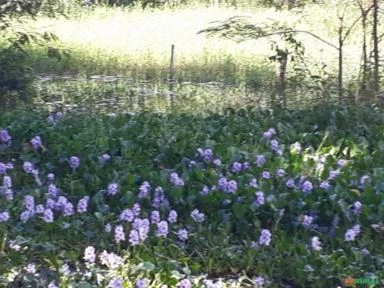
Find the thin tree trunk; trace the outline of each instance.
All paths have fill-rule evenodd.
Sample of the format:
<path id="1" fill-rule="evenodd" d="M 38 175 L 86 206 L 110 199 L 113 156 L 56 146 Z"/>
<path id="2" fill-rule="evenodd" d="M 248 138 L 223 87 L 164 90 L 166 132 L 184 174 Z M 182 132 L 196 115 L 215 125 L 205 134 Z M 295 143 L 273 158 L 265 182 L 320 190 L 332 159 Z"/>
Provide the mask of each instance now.
<path id="1" fill-rule="evenodd" d="M 378 16 L 379 4 L 379 0 L 373 0 L 373 32 L 372 30 L 373 38 L 373 42 L 374 72 L 374 100 L 377 101 L 380 88 L 379 67 L 379 51 L 378 44 L 379 40 L 378 35 Z"/>
<path id="2" fill-rule="evenodd" d="M 338 94 L 340 102 L 343 96 L 343 17 L 339 17 L 339 29 L 338 34 L 339 38 L 338 45 L 338 53 L 339 51 L 338 58 Z"/>

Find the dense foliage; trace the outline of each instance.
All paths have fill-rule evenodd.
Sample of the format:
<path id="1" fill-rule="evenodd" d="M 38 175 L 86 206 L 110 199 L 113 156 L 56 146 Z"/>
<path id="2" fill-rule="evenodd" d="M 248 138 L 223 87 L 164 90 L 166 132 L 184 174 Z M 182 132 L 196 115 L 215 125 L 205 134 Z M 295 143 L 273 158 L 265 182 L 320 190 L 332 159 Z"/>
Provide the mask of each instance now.
<path id="1" fill-rule="evenodd" d="M 384 120 L 382 110 L 376 107 L 343 108 L 331 107 L 317 107 L 306 110 L 278 111 L 227 110 L 225 115 L 212 114 L 207 116 L 180 114 L 167 115 L 144 113 L 111 116 L 57 113 L 48 115 L 43 112 L 0 114 L 0 171 L 2 183 L 0 187 L 0 282 L 2 287 L 280 287 L 337 287 L 348 277 L 364 277 L 378 284 L 383 278 L 383 187 Z"/>

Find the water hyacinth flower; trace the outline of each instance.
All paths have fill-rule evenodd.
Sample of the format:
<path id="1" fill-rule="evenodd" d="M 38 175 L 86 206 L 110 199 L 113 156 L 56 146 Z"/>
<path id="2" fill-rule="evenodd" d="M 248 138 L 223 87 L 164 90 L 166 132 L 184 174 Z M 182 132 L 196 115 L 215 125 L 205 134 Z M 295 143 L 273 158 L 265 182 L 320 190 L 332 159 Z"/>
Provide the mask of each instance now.
<path id="1" fill-rule="evenodd" d="M 146 288 L 147 286 L 147 279 L 144 278 L 142 279 L 137 280 L 135 284 L 135 288 Z"/>
<path id="2" fill-rule="evenodd" d="M 145 241 L 147 239 L 150 227 L 150 221 L 147 219 L 142 219 L 136 218 L 133 223 L 133 228 L 138 232 L 139 238 L 141 241 Z"/>
<path id="3" fill-rule="evenodd" d="M 24 172 L 28 174 L 32 173 L 33 169 L 34 171 L 33 164 L 27 161 L 23 163 L 23 170 L 26 171 Z"/>
<path id="4" fill-rule="evenodd" d="M 261 175 L 262 178 L 266 179 L 270 179 L 271 177 L 271 176 L 270 172 L 267 171 L 263 171 Z"/>
<path id="5" fill-rule="evenodd" d="M 274 139 L 272 140 L 271 140 L 270 144 L 271 146 L 271 150 L 275 152 L 276 152 L 280 151 L 280 147 L 278 141 Z"/>
<path id="6" fill-rule="evenodd" d="M 276 130 L 273 128 L 271 128 L 269 129 L 263 133 L 263 137 L 266 139 L 270 139 L 276 134 Z"/>
<path id="7" fill-rule="evenodd" d="M 132 246 L 135 246 L 140 244 L 140 239 L 138 231 L 134 230 L 131 230 L 130 233 L 129 237 L 129 241 Z"/>
<path id="8" fill-rule="evenodd" d="M 281 168 L 279 168 L 278 170 L 277 168 L 276 175 L 279 177 L 283 177 L 285 174 L 285 170 Z"/>
<path id="9" fill-rule="evenodd" d="M 231 167 L 231 171 L 232 173 L 236 173 L 241 172 L 242 168 L 242 164 L 239 162 L 234 162 Z"/>
<path id="10" fill-rule="evenodd" d="M 158 237 L 162 237 L 166 238 L 168 234 L 168 225 L 167 221 L 162 221 L 158 223 L 157 224 L 157 230 L 155 234 Z"/>
<path id="11" fill-rule="evenodd" d="M 125 237 L 124 230 L 122 225 L 118 225 L 115 227 L 114 234 L 114 238 L 117 243 L 120 243 L 121 241 L 125 241 Z"/>
<path id="12" fill-rule="evenodd" d="M 233 194 L 234 193 L 237 191 L 237 182 L 234 180 L 230 180 L 227 185 L 226 192 L 229 193 Z"/>
<path id="13" fill-rule="evenodd" d="M 35 213 L 38 214 L 43 214 L 45 209 L 44 206 L 45 205 L 39 204 L 37 205 L 36 205 L 35 209 Z"/>
<path id="14" fill-rule="evenodd" d="M 295 184 L 294 180 L 290 178 L 290 180 L 289 178 L 286 182 L 286 186 L 289 188 L 295 188 Z"/>
<path id="15" fill-rule="evenodd" d="M 133 208 L 132 206 L 132 210 L 135 216 L 139 216 L 141 211 L 141 207 L 139 203 L 134 203 Z"/>
<path id="16" fill-rule="evenodd" d="M 50 172 L 47 176 L 47 179 L 52 182 L 55 180 L 55 174 L 51 173 Z"/>
<path id="17" fill-rule="evenodd" d="M 191 284 L 190 280 L 186 279 L 184 279 L 179 282 L 178 283 L 176 287 L 181 288 L 192 288 L 192 282 Z"/>
<path id="18" fill-rule="evenodd" d="M 6 222 L 8 221 L 10 217 L 8 212 L 6 211 L 4 211 L 0 213 L 0 222 Z"/>
<path id="19" fill-rule="evenodd" d="M 213 156 L 213 150 L 209 148 L 203 150 L 202 148 L 198 148 L 197 150 L 201 157 L 202 155 L 203 159 L 203 160 L 208 162 L 212 160 Z"/>
<path id="20" fill-rule="evenodd" d="M 152 224 L 156 224 L 156 223 L 160 222 L 160 212 L 157 210 L 151 212 L 151 217 L 150 215 L 151 222 Z"/>
<path id="21" fill-rule="evenodd" d="M 265 157 L 264 155 L 257 155 L 256 158 L 256 164 L 258 167 L 262 167 L 265 163 L 266 162 Z"/>
<path id="22" fill-rule="evenodd" d="M 31 195 L 28 195 L 24 196 L 23 204 L 25 208 L 29 211 L 34 211 L 35 205 L 35 201 L 33 196 Z"/>
<path id="23" fill-rule="evenodd" d="M 324 181 L 320 183 L 320 188 L 326 191 L 328 191 L 331 187 L 330 183 L 328 181 Z"/>
<path id="24" fill-rule="evenodd" d="M 310 181 L 306 180 L 302 185 L 302 187 L 301 187 L 304 192 L 306 193 L 310 193 L 313 189 L 313 185 Z"/>
<path id="25" fill-rule="evenodd" d="M 42 143 L 41 138 L 40 136 L 36 136 L 32 138 L 30 142 L 35 150 L 37 150 L 41 148 L 42 147 Z"/>
<path id="26" fill-rule="evenodd" d="M 112 230 L 112 225 L 109 223 L 108 223 L 104 226 L 104 230 L 106 233 L 110 233 Z"/>
<path id="27" fill-rule="evenodd" d="M 48 208 L 44 210 L 43 219 L 46 223 L 50 223 L 54 222 L 54 218 L 53 211 L 50 209 Z"/>
<path id="28" fill-rule="evenodd" d="M 102 154 L 101 158 L 100 156 L 101 162 L 105 163 L 112 158 L 111 157 L 109 154 L 105 153 L 103 154 Z"/>
<path id="29" fill-rule="evenodd" d="M 269 230 L 267 229 L 263 229 L 261 232 L 260 239 L 259 237 L 259 242 L 257 242 L 261 245 L 269 246 L 271 241 L 271 236 L 272 236 Z"/>
<path id="30" fill-rule="evenodd" d="M 257 180 L 258 179 L 255 178 L 251 179 L 248 185 L 251 187 L 255 188 L 258 187 Z"/>
<path id="31" fill-rule="evenodd" d="M 90 246 L 86 247 L 86 248 L 84 252 L 84 256 L 83 258 L 86 262 L 93 263 L 95 262 L 96 258 L 95 252 L 95 248 L 91 246 Z"/>
<path id="32" fill-rule="evenodd" d="M 5 143 L 7 144 L 11 142 L 12 138 L 9 133 L 7 129 L 1 129 L 0 132 L 0 143 Z"/>
<path id="33" fill-rule="evenodd" d="M 313 217 L 312 216 L 304 215 L 302 221 L 303 226 L 307 227 L 311 225 L 313 221 Z"/>
<path id="34" fill-rule="evenodd" d="M 338 167 L 341 168 L 345 167 L 347 165 L 347 161 L 343 159 L 339 159 L 337 162 Z"/>
<path id="35" fill-rule="evenodd" d="M 80 213 L 85 213 L 87 210 L 88 206 L 88 202 L 90 198 L 89 196 L 85 196 L 81 199 L 80 199 L 77 205 L 77 212 Z"/>
<path id="36" fill-rule="evenodd" d="M 311 241 L 311 245 L 312 249 L 316 251 L 320 251 L 322 249 L 320 239 L 319 241 L 319 237 L 315 236 L 313 237 L 312 237 Z"/>
<path id="37" fill-rule="evenodd" d="M 362 205 L 362 203 L 358 201 L 356 201 L 355 203 L 354 201 L 353 207 L 354 213 L 357 215 L 361 213 Z"/>
<path id="38" fill-rule="evenodd" d="M 48 189 L 48 194 L 53 197 L 57 197 L 59 193 L 59 189 L 57 188 L 55 184 L 49 184 Z"/>
<path id="39" fill-rule="evenodd" d="M 200 223 L 204 221 L 205 217 L 206 216 L 197 209 L 195 209 L 191 212 L 191 216 L 195 222 Z"/>
<path id="40" fill-rule="evenodd" d="M 255 277 L 254 282 L 256 285 L 256 287 L 262 287 L 265 283 L 265 279 L 263 277 L 259 276 L 257 277 Z"/>
<path id="41" fill-rule="evenodd" d="M 80 165 L 80 159 L 76 156 L 71 156 L 69 162 L 70 167 L 74 170 L 78 168 Z"/>
<path id="42" fill-rule="evenodd" d="M 99 256 L 100 262 L 102 265 L 106 265 L 108 268 L 112 269 L 116 269 L 123 264 L 123 259 L 119 256 L 113 253 L 108 253 L 108 252 L 104 250 Z"/>
<path id="43" fill-rule="evenodd" d="M 123 288 L 123 280 L 120 276 L 119 278 L 115 278 L 111 280 L 110 281 L 108 285 L 108 288 Z"/>
<path id="44" fill-rule="evenodd" d="M 177 222 L 177 218 L 178 216 L 176 211 L 175 210 L 171 210 L 167 219 L 169 223 L 173 223 L 172 224 Z"/>
<path id="45" fill-rule="evenodd" d="M 344 237 L 345 241 L 354 241 L 357 235 L 355 230 L 353 229 L 348 229 L 346 232 Z"/>
<path id="46" fill-rule="evenodd" d="M 224 192 L 226 192 L 228 183 L 227 179 L 225 177 L 221 177 L 218 181 L 217 185 L 218 189 Z"/>
<path id="47" fill-rule="evenodd" d="M 206 196 L 208 195 L 210 191 L 208 186 L 204 185 L 201 191 L 200 190 L 200 195 L 202 196 Z"/>
<path id="48" fill-rule="evenodd" d="M 361 177 L 359 181 L 360 183 L 360 187 L 363 188 L 366 186 L 366 183 L 367 185 L 370 179 L 371 178 L 367 175 L 365 175 Z"/>
<path id="49" fill-rule="evenodd" d="M 188 238 L 188 232 L 187 230 L 182 228 L 183 229 L 179 229 L 177 233 L 177 238 L 181 241 L 186 241 Z"/>
<path id="50" fill-rule="evenodd" d="M 336 179 L 336 177 L 340 175 L 340 171 L 338 170 L 333 170 L 329 172 L 329 175 L 327 180 L 330 181 Z"/>
<path id="51" fill-rule="evenodd" d="M 12 188 L 12 178 L 10 176 L 6 175 L 3 178 L 3 187 L 4 189 L 8 189 Z"/>
<path id="52" fill-rule="evenodd" d="M 220 167 L 222 165 L 222 161 L 219 159 L 217 158 L 213 160 L 213 164 L 218 167 Z"/>
<path id="53" fill-rule="evenodd" d="M 141 199 L 146 198 L 148 195 L 151 188 L 151 186 L 149 182 L 148 181 L 144 181 L 140 187 L 139 188 L 139 193 L 138 198 Z"/>
<path id="54" fill-rule="evenodd" d="M 118 184 L 116 183 L 110 183 L 108 186 L 107 191 L 107 195 L 112 196 L 116 195 L 118 192 Z"/>
<path id="55" fill-rule="evenodd" d="M 264 205 L 265 201 L 264 200 L 264 193 L 261 191 L 259 191 L 255 193 L 256 197 L 256 200 L 254 202 L 257 206 Z"/>
<path id="56" fill-rule="evenodd" d="M 26 272 L 34 274 L 35 272 L 36 274 L 36 265 L 33 263 L 29 263 L 25 268 Z"/>
<path id="57" fill-rule="evenodd" d="M 174 185 L 179 187 L 184 186 L 184 182 L 182 178 L 179 177 L 177 173 L 173 172 L 172 174 L 171 172 L 170 178 L 170 182 Z"/>

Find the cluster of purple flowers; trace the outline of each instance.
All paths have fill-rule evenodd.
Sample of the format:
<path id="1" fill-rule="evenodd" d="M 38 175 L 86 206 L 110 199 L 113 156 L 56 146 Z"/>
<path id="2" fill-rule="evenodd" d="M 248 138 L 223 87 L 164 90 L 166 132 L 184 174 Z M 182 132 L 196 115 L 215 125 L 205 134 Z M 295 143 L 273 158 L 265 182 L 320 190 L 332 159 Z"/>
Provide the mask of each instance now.
<path id="1" fill-rule="evenodd" d="M 234 180 L 232 180 L 228 181 L 227 178 L 223 177 L 221 177 L 218 181 L 217 185 L 218 189 L 226 193 L 227 193 L 231 194 L 236 193 L 237 189 L 237 182 Z"/>
<path id="2" fill-rule="evenodd" d="M 198 209 L 194 209 L 191 213 L 191 216 L 195 222 L 199 223 L 204 221 L 205 220 L 205 216 L 203 212 L 202 214 Z"/>
<path id="3" fill-rule="evenodd" d="M 30 141 L 34 149 L 37 150 L 41 148 L 42 146 L 42 141 L 40 136 L 36 136 L 32 138 L 31 141 Z"/>
<path id="4" fill-rule="evenodd" d="M 356 237 L 360 234 L 361 230 L 361 228 L 359 224 L 355 224 L 352 229 L 348 229 L 345 234 L 345 241 L 354 241 Z"/>
<path id="5" fill-rule="evenodd" d="M 151 187 L 150 183 L 148 181 L 144 181 L 140 187 L 139 188 L 139 193 L 138 198 L 141 199 L 146 198 L 148 195 L 150 191 Z"/>
<path id="6" fill-rule="evenodd" d="M 172 184 L 179 187 L 184 186 L 184 180 L 180 177 L 179 176 L 176 172 L 172 172 L 170 176 L 170 180 L 171 184 Z"/>
<path id="7" fill-rule="evenodd" d="M 272 236 L 269 230 L 267 229 L 263 229 L 261 232 L 260 239 L 259 237 L 259 242 L 257 242 L 261 245 L 269 246 L 271 241 L 271 236 Z"/>
<path id="8" fill-rule="evenodd" d="M 116 183 L 110 183 L 108 186 L 107 190 L 107 194 L 110 196 L 113 196 L 117 194 L 118 192 L 118 184 Z"/>
<path id="9" fill-rule="evenodd" d="M 208 162 L 212 160 L 213 156 L 213 150 L 209 148 L 205 149 L 200 148 L 198 149 L 197 150 L 202 158 L 203 158 L 203 160 Z"/>
<path id="10" fill-rule="evenodd" d="M 320 251 L 322 249 L 321 244 L 321 243 L 318 236 L 315 236 L 311 238 L 311 245 L 312 249 L 316 251 Z"/>

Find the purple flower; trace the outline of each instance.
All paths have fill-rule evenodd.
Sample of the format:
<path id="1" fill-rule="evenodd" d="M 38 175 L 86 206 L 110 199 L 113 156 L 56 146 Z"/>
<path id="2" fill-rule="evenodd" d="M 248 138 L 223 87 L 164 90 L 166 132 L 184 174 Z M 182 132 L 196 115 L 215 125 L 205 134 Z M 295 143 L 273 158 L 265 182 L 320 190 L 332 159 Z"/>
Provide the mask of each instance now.
<path id="1" fill-rule="evenodd" d="M 275 136 L 276 132 L 274 128 L 270 128 L 268 131 L 264 132 L 263 137 L 266 139 L 271 139 L 273 136 L 274 134 Z"/>
<path id="2" fill-rule="evenodd" d="M 303 226 L 307 227 L 311 225 L 313 221 L 313 217 L 312 216 L 304 215 L 302 222 Z"/>
<path id="3" fill-rule="evenodd" d="M 187 279 L 185 279 L 181 280 L 179 283 L 178 281 L 177 287 L 180 288 L 192 288 L 192 286 L 191 282 Z"/>
<path id="4" fill-rule="evenodd" d="M 100 262 L 102 265 L 106 265 L 107 266 L 111 269 L 116 269 L 123 263 L 123 259 L 119 256 L 113 253 L 108 253 L 104 250 L 99 256 Z"/>
<path id="5" fill-rule="evenodd" d="M 294 180 L 290 178 L 290 180 L 289 178 L 286 182 L 286 186 L 289 188 L 294 188 L 295 186 Z"/>
<path id="6" fill-rule="evenodd" d="M 265 201 L 264 200 L 264 193 L 261 191 L 259 191 L 255 193 L 256 197 L 256 199 L 254 203 L 258 206 L 263 205 L 264 205 Z"/>
<path id="7" fill-rule="evenodd" d="M 362 203 L 358 201 L 356 201 L 353 205 L 354 213 L 358 215 L 359 214 L 361 213 L 362 205 Z"/>
<path id="8" fill-rule="evenodd" d="M 352 229 L 355 233 L 356 236 L 360 234 L 361 230 L 361 226 L 358 224 L 357 224 L 353 226 Z"/>
<path id="9" fill-rule="evenodd" d="M 311 182 L 309 181 L 305 181 L 302 185 L 302 190 L 306 193 L 308 193 L 312 191 L 313 190 L 313 186 Z"/>
<path id="10" fill-rule="evenodd" d="M 365 187 L 365 186 L 368 182 L 370 179 L 371 178 L 367 175 L 365 175 L 361 177 L 360 180 L 360 185 L 362 188 Z"/>
<path id="11" fill-rule="evenodd" d="M 338 167 L 341 168 L 345 167 L 347 165 L 347 161 L 343 159 L 339 159 L 337 162 Z"/>
<path id="12" fill-rule="evenodd" d="M 47 176 L 48 180 L 50 181 L 54 181 L 55 179 L 55 174 L 51 173 L 50 172 Z"/>
<path id="13" fill-rule="evenodd" d="M 218 181 L 217 185 L 219 190 L 226 192 L 227 190 L 228 181 L 227 180 L 225 177 L 221 177 Z"/>
<path id="14" fill-rule="evenodd" d="M 328 191 L 331 187 L 330 183 L 328 181 L 324 181 L 320 183 L 320 188 L 324 189 L 324 190 Z"/>
<path id="15" fill-rule="evenodd" d="M 48 189 L 48 194 L 54 197 L 57 197 L 58 195 L 59 189 L 57 188 L 55 184 L 49 184 Z"/>
<path id="16" fill-rule="evenodd" d="M 25 197 L 24 195 L 24 199 L 23 204 L 26 209 L 30 211 L 33 211 L 35 207 L 35 204 L 34 197 L 30 195 L 26 195 Z"/>
<path id="17" fill-rule="evenodd" d="M 36 136 L 32 138 L 31 141 L 30 141 L 34 149 L 37 150 L 42 147 L 42 143 L 41 138 L 40 136 Z"/>
<path id="18" fill-rule="evenodd" d="M 177 186 L 181 187 L 179 186 L 184 186 L 184 182 L 182 178 L 179 177 L 177 173 L 173 172 L 174 173 L 171 173 L 170 177 L 170 181 L 173 185 Z"/>
<path id="19" fill-rule="evenodd" d="M 262 175 L 262 178 L 266 179 L 270 179 L 271 177 L 271 176 L 270 172 L 266 171 L 263 171 L 261 177 Z"/>
<path id="20" fill-rule="evenodd" d="M 120 276 L 119 278 L 115 278 L 111 280 L 110 281 L 108 285 L 108 288 L 123 288 L 123 280 Z"/>
<path id="21" fill-rule="evenodd" d="M 172 224 L 177 222 L 177 216 L 178 216 L 176 211 L 175 210 L 171 210 L 170 212 L 167 221 L 168 219 L 168 222 L 172 223 Z"/>
<path id="22" fill-rule="evenodd" d="M 277 168 L 276 175 L 279 177 L 283 177 L 285 174 L 285 170 L 281 168 L 279 168 L 278 170 Z"/>
<path id="23" fill-rule="evenodd" d="M 117 225 L 115 228 L 114 233 L 114 237 L 116 242 L 119 243 L 122 241 L 125 241 L 125 237 L 124 230 L 122 225 Z"/>
<path id="24" fill-rule="evenodd" d="M 108 223 L 104 226 L 104 230 L 106 233 L 110 233 L 112 230 L 112 225 L 109 223 Z"/>
<path id="25" fill-rule="evenodd" d="M 45 222 L 50 223 L 54 222 L 54 216 L 52 210 L 48 208 L 49 209 L 46 209 L 44 210 L 43 219 Z"/>
<path id="26" fill-rule="evenodd" d="M 263 277 L 259 276 L 255 278 L 254 281 L 256 285 L 256 287 L 262 287 L 264 285 L 265 281 L 265 279 Z"/>
<path id="27" fill-rule="evenodd" d="M 265 157 L 264 155 L 257 155 L 256 158 L 256 164 L 258 167 L 262 167 L 265 163 L 266 162 Z"/>
<path id="28" fill-rule="evenodd" d="M 105 153 L 105 155 L 104 153 L 101 157 L 101 161 L 104 163 L 111 159 L 111 156 L 110 155 Z"/>
<path id="29" fill-rule="evenodd" d="M 348 229 L 346 233 L 345 234 L 345 241 L 354 241 L 356 236 L 356 233 L 354 229 Z"/>
<path id="30" fill-rule="evenodd" d="M 28 162 L 24 162 L 23 164 L 23 168 L 25 172 L 29 174 L 32 173 L 33 169 L 33 167 L 32 163 Z"/>
<path id="31" fill-rule="evenodd" d="M 120 217 L 120 220 L 124 221 L 131 222 L 133 221 L 135 217 L 133 212 L 132 209 L 124 209 L 121 213 L 119 219 Z"/>
<path id="32" fill-rule="evenodd" d="M 87 210 L 88 206 L 88 202 L 90 198 L 89 196 L 87 196 L 83 197 L 83 198 L 79 200 L 77 207 L 77 212 L 80 213 L 85 213 Z"/>
<path id="33" fill-rule="evenodd" d="M 31 263 L 29 263 L 25 268 L 25 270 L 29 273 L 36 273 L 36 268 L 35 264 Z"/>
<path id="34" fill-rule="evenodd" d="M 41 204 L 37 205 L 36 205 L 35 209 L 35 213 L 38 214 L 43 214 L 45 209 L 43 205 Z"/>
<path id="35" fill-rule="evenodd" d="M 9 130 L 3 129 L 1 129 L 0 132 L 0 142 L 5 143 L 10 143 L 12 138 L 11 137 L 8 131 Z"/>
<path id="36" fill-rule="evenodd" d="M 135 216 L 139 216 L 141 211 L 141 208 L 139 203 L 135 203 L 132 208 L 132 210 Z"/>
<path id="37" fill-rule="evenodd" d="M 327 180 L 329 181 L 333 180 L 338 176 L 340 175 L 340 171 L 336 170 L 333 170 L 329 172 L 329 176 Z"/>
<path id="38" fill-rule="evenodd" d="M 156 236 L 158 237 L 162 237 L 166 238 L 168 234 L 168 223 L 166 221 L 162 221 L 158 223 L 157 222 L 157 227 Z"/>
<path id="39" fill-rule="evenodd" d="M 212 149 L 208 148 L 203 150 L 203 149 L 200 148 L 198 149 L 197 150 L 201 156 L 202 156 L 205 161 L 211 161 L 213 156 L 213 152 Z"/>
<path id="40" fill-rule="evenodd" d="M 270 146 L 271 144 L 271 149 L 275 152 L 279 151 L 280 149 L 280 148 L 279 144 L 277 140 L 273 139 L 272 141 L 271 139 Z"/>
<path id="41" fill-rule="evenodd" d="M 140 239 L 138 231 L 135 230 L 131 230 L 130 233 L 129 237 L 129 241 L 133 247 L 134 246 L 141 244 L 140 243 Z"/>
<path id="42" fill-rule="evenodd" d="M 213 160 L 213 164 L 218 167 L 222 165 L 222 163 L 220 159 L 217 158 Z"/>
<path id="43" fill-rule="evenodd" d="M 269 246 L 269 245 L 271 241 L 271 234 L 269 230 L 265 229 L 264 228 L 261 232 L 261 235 L 259 239 L 259 244 L 262 245 Z"/>
<path id="44" fill-rule="evenodd" d="M 107 190 L 107 194 L 111 196 L 113 196 L 117 194 L 118 190 L 118 184 L 116 183 L 110 183 L 108 186 Z"/>
<path id="45" fill-rule="evenodd" d="M 319 237 L 315 236 L 313 237 L 312 237 L 311 241 L 311 245 L 312 249 L 316 251 L 320 251 L 322 249 L 320 239 L 319 241 Z"/>
<path id="46" fill-rule="evenodd" d="M 95 252 L 95 248 L 91 246 L 89 246 L 85 249 L 84 253 L 84 257 L 83 258 L 86 262 L 93 263 L 95 262 L 96 258 Z"/>
<path id="47" fill-rule="evenodd" d="M 147 279 L 143 278 L 144 279 L 140 279 L 136 281 L 135 286 L 137 288 L 146 288 L 147 286 Z"/>
<path id="48" fill-rule="evenodd" d="M 74 170 L 78 168 L 80 164 L 80 159 L 76 156 L 71 156 L 70 159 L 69 163 L 70 167 Z"/>
<path id="49" fill-rule="evenodd" d="M 196 209 L 191 212 L 191 216 L 195 222 L 199 223 L 204 221 L 205 217 L 206 216 L 202 213 L 200 213 L 198 209 Z"/>
<path id="50" fill-rule="evenodd" d="M 6 211 L 4 211 L 0 213 L 0 222 L 6 222 L 8 221 L 10 217 L 8 212 Z"/>
<path id="51" fill-rule="evenodd" d="M 237 182 L 234 180 L 232 180 L 228 182 L 226 190 L 227 193 L 231 193 L 232 194 L 236 192 L 237 190 Z"/>
<path id="52" fill-rule="evenodd" d="M 147 197 L 148 194 L 151 188 L 151 186 L 149 182 L 148 181 L 144 181 L 140 187 L 139 189 L 139 193 L 138 197 L 139 199 L 143 199 L 143 198 Z"/>
<path id="53" fill-rule="evenodd" d="M 234 162 L 232 165 L 231 170 L 232 173 L 236 173 L 241 172 L 242 168 L 242 164 L 238 162 Z"/>
<path id="54" fill-rule="evenodd" d="M 258 179 L 254 178 L 250 180 L 249 185 L 249 186 L 254 188 L 258 187 L 257 180 Z"/>
<path id="55" fill-rule="evenodd" d="M 208 186 L 204 185 L 201 191 L 200 190 L 200 195 L 202 196 L 206 196 L 208 195 L 210 191 Z"/>
<path id="56" fill-rule="evenodd" d="M 156 223 L 160 222 L 160 212 L 156 210 L 155 210 L 151 212 L 151 218 L 150 216 L 151 222 L 152 224 L 156 224 Z"/>
<path id="57" fill-rule="evenodd" d="M 185 229 L 179 229 L 177 233 L 177 238 L 181 241 L 186 241 L 188 238 L 188 231 Z"/>
<path id="58" fill-rule="evenodd" d="M 136 218 L 133 223 L 133 228 L 138 232 L 140 240 L 144 242 L 147 238 L 150 226 L 150 223 L 148 219 L 142 219 Z"/>
<path id="59" fill-rule="evenodd" d="M 10 176 L 4 175 L 3 180 L 3 188 L 8 189 L 12 188 L 12 180 Z"/>

